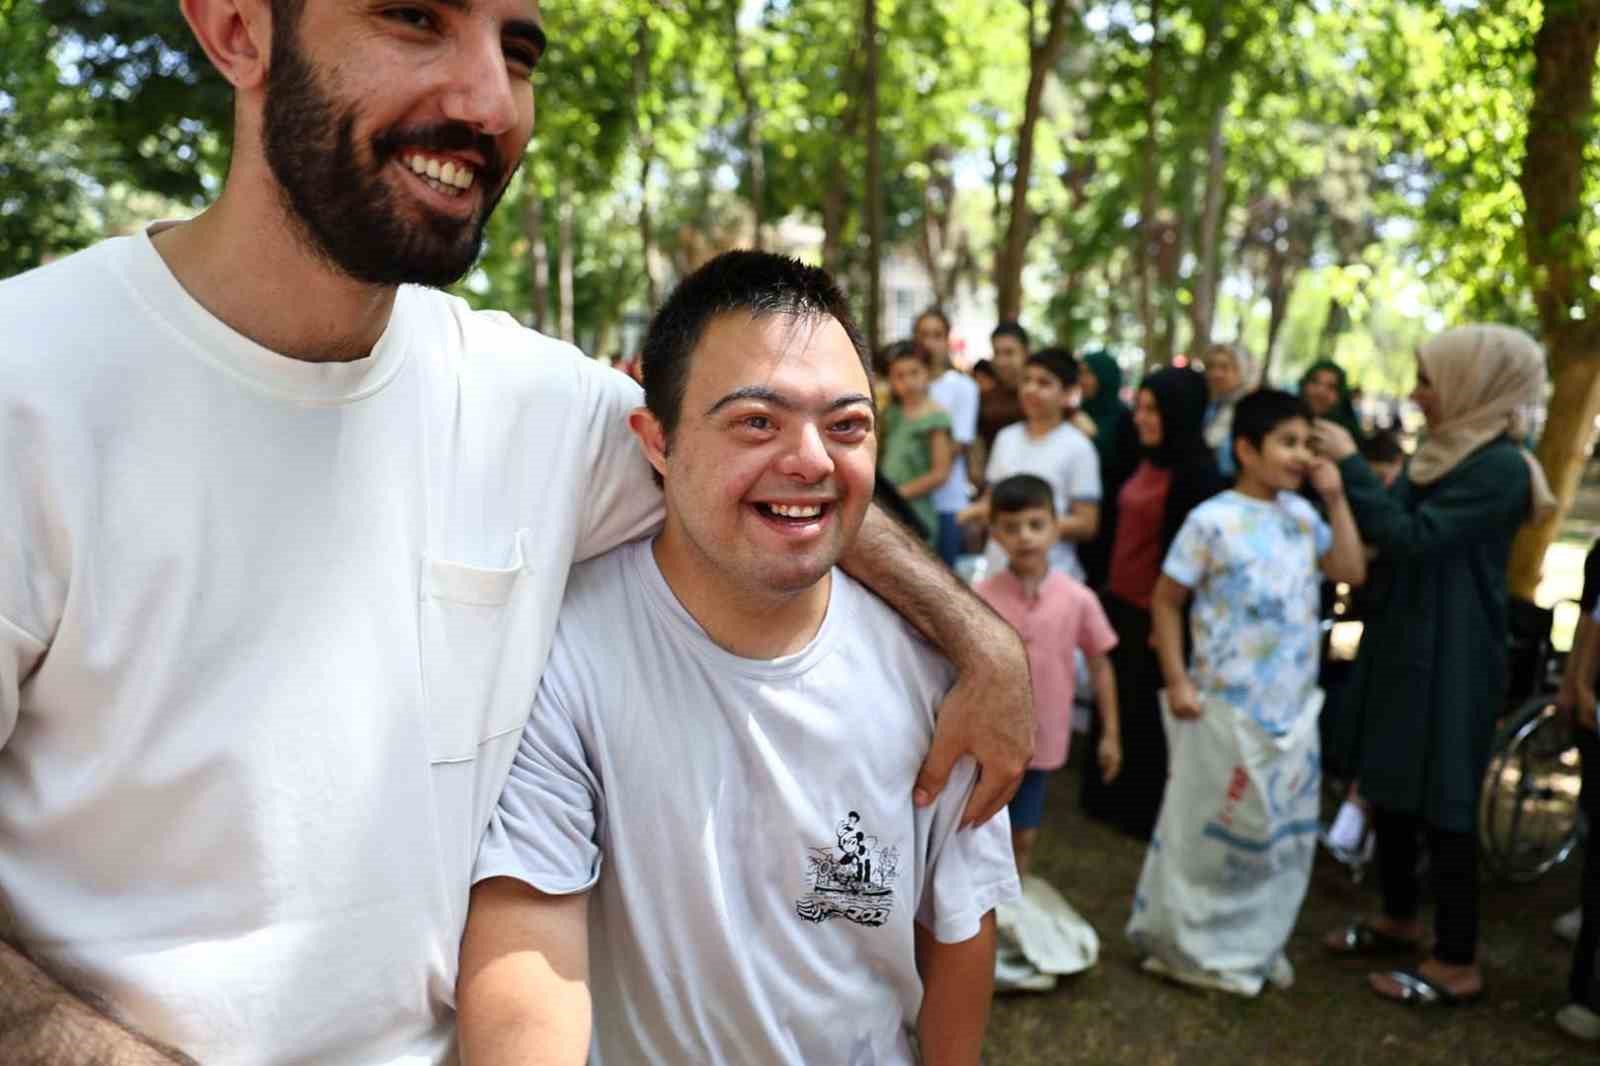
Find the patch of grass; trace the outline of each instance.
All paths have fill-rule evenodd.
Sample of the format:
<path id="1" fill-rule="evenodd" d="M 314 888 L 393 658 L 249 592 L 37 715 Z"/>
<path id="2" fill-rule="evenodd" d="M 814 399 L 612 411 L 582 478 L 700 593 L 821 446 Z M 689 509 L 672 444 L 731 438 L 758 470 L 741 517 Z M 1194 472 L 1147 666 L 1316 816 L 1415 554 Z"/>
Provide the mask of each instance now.
<path id="1" fill-rule="evenodd" d="M 1553 1026 L 1552 1015 L 1564 1002 L 1570 949 L 1549 932 L 1553 918 L 1577 904 L 1577 858 L 1532 886 L 1513 886 L 1484 881 L 1481 948 L 1487 986 L 1486 997 L 1471 1007 L 1423 1011 L 1384 1002 L 1369 991 L 1364 977 L 1371 964 L 1347 963 L 1324 956 L 1318 941 L 1324 932 L 1356 914 L 1377 910 L 1376 885 L 1353 885 L 1342 867 L 1321 855 L 1288 955 L 1296 969 L 1296 985 L 1285 993 L 1269 988 L 1255 1001 L 1176 986 L 1145 975 L 1123 933 L 1145 846 L 1080 814 L 1077 771 L 1069 767 L 1053 778 L 1034 865 L 1097 928 L 1103 945 L 1099 964 L 1049 993 L 1000 996 L 992 1013 L 985 1059 L 990 1066 L 1056 1066 L 1063 1063 L 1153 1066 L 1566 1066 L 1600 1061 L 1600 1053 L 1568 1039 Z"/>

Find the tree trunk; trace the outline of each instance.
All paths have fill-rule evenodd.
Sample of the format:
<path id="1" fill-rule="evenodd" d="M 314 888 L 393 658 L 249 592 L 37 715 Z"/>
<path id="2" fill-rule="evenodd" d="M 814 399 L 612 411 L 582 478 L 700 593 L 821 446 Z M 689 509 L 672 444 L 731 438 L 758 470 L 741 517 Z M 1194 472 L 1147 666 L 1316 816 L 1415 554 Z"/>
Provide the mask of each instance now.
<path id="1" fill-rule="evenodd" d="M 524 171 L 522 228 L 528 247 L 531 324 L 533 329 L 543 331 L 546 326 L 548 310 L 549 280 L 548 248 L 544 231 L 542 195 L 532 175 Z"/>
<path id="2" fill-rule="evenodd" d="M 1211 342 L 1216 303 L 1217 284 L 1221 265 L 1217 250 L 1223 203 L 1225 160 L 1223 130 L 1231 93 L 1223 90 L 1212 113 L 1208 142 L 1208 166 L 1197 252 L 1197 277 L 1192 296 L 1191 319 L 1192 334 L 1190 350 L 1201 357 Z"/>
<path id="3" fill-rule="evenodd" d="M 847 208 L 846 177 L 841 159 L 835 154 L 829 165 L 829 178 L 822 193 L 821 210 L 823 229 L 822 258 L 824 269 L 836 278 L 840 276 L 843 264 L 843 242 Z"/>
<path id="4" fill-rule="evenodd" d="M 1142 157 L 1142 187 L 1140 221 L 1136 237 L 1136 269 L 1138 285 L 1138 310 L 1143 335 L 1144 363 L 1150 369 L 1160 363 L 1151 273 L 1158 201 L 1157 119 L 1161 85 L 1160 21 L 1161 17 L 1161 0 L 1151 0 L 1152 37 L 1146 75 L 1146 128 Z"/>
<path id="5" fill-rule="evenodd" d="M 570 182 L 563 179 L 559 187 L 558 224 L 558 270 L 559 338 L 575 344 L 574 291 L 574 233 L 572 196 Z"/>
<path id="6" fill-rule="evenodd" d="M 638 224 L 642 272 L 645 280 L 647 309 L 652 313 L 659 302 L 659 289 L 653 262 L 653 224 L 650 185 L 655 157 L 652 124 L 645 115 L 643 102 L 650 73 L 649 68 L 652 42 L 648 19 L 642 16 L 637 22 L 633 76 L 634 118 L 635 136 L 641 160 L 640 197 Z"/>
<path id="7" fill-rule="evenodd" d="M 1514 543 L 1508 582 L 1514 595 L 1532 600 L 1541 580 L 1544 557 L 1576 495 L 1594 433 L 1595 418 L 1600 415 L 1600 351 L 1560 353 L 1551 350 L 1551 359 L 1559 363 L 1554 372 L 1554 390 L 1549 415 L 1536 455 L 1547 474 L 1560 503 L 1557 513 L 1542 523 L 1525 526 Z"/>
<path id="8" fill-rule="evenodd" d="M 1018 130 L 1008 223 L 1004 239 L 997 254 L 996 275 L 998 313 L 1001 320 L 1015 319 L 1020 316 L 1022 296 L 1022 275 L 1028 241 L 1033 229 L 1031 214 L 1028 209 L 1028 190 L 1033 162 L 1035 132 L 1042 109 L 1042 100 L 1046 82 L 1065 47 L 1070 9 L 1069 0 L 1051 0 L 1044 38 L 1035 40 L 1030 18 L 1030 76 L 1026 92 L 1023 115 Z"/>
<path id="9" fill-rule="evenodd" d="M 879 108 L 879 50 L 877 0 L 863 0 L 863 27 L 865 55 L 864 95 L 866 104 L 865 135 L 867 139 L 866 196 L 868 241 L 868 283 L 866 331 L 869 350 L 876 354 L 880 345 L 881 323 L 881 265 L 883 226 L 883 196 L 880 149 L 881 139 Z"/>
<path id="10" fill-rule="evenodd" d="M 1534 295 L 1556 388 L 1550 416 L 1537 452 L 1561 503 L 1555 516 L 1522 532 L 1512 554 L 1510 581 L 1513 595 L 1531 598 L 1538 585 L 1545 554 L 1575 496 L 1600 399 L 1596 394 L 1600 370 L 1600 309 L 1591 298 L 1587 283 L 1594 267 L 1584 249 L 1582 234 L 1575 222 L 1583 209 L 1584 148 L 1591 135 L 1596 54 L 1600 43 L 1600 0 L 1570 0 L 1564 3 L 1547 2 L 1535 42 L 1534 96 L 1530 110 L 1525 155 L 1519 183 L 1525 200 L 1524 241 L 1534 281 Z"/>
<path id="11" fill-rule="evenodd" d="M 752 211 L 753 233 L 752 244 L 755 249 L 764 249 L 764 236 L 765 166 L 763 144 L 763 113 L 755 97 L 749 74 L 743 60 L 741 35 L 738 25 L 738 17 L 742 4 L 737 0 L 726 0 L 727 25 L 732 62 L 732 72 L 738 96 L 745 113 L 744 132 L 750 207 Z"/>

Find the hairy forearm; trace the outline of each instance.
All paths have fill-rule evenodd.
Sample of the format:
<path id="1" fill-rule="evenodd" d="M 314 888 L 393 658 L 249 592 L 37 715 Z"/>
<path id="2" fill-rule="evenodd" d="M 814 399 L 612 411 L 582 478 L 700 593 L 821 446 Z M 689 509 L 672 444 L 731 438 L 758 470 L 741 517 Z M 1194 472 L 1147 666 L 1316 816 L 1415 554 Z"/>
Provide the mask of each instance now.
<path id="1" fill-rule="evenodd" d="M 0 941 L 0 1063 L 16 1066 L 194 1066 L 194 1060 L 173 1049 L 163 1047 L 123 1027 L 71 991 L 10 944 Z"/>
<path id="2" fill-rule="evenodd" d="M 971 665 L 1019 658 L 1026 663 L 1021 641 L 1016 632 L 975 595 L 919 541 L 873 505 L 858 536 L 840 562 L 846 571 L 880 597 L 934 644 L 960 669 Z"/>
<path id="3" fill-rule="evenodd" d="M 924 985 L 924 996 L 918 1020 L 918 1036 L 924 1066 L 978 1066 L 992 997 L 996 934 L 994 913 L 983 917 L 978 935 L 957 944 L 940 944 L 918 925 L 917 930 L 919 966 Z"/>

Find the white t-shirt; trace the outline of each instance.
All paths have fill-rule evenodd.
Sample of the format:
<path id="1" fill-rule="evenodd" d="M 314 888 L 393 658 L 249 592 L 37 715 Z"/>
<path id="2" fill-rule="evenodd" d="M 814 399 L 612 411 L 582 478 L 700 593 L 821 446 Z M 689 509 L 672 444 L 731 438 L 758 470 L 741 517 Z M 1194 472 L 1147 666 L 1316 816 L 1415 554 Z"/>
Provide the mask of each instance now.
<path id="1" fill-rule="evenodd" d="M 1018 893 L 1006 817 L 958 833 L 957 824 L 975 777 L 974 763 L 964 758 L 934 806 L 917 812 L 910 794 L 931 739 L 935 706 L 954 678 L 949 666 L 886 606 L 836 569 L 826 618 L 813 642 L 797 654 L 769 661 L 742 660 L 715 645 L 677 600 L 657 567 L 649 541 L 641 541 L 574 569 L 540 695 L 479 857 L 476 880 L 508 875 L 554 895 L 591 890 L 590 937 L 595 1064 L 912 1064 L 905 1034 L 918 1015 L 923 990 L 914 963 L 913 921 L 945 943 L 976 935 L 982 915 Z"/>
<path id="2" fill-rule="evenodd" d="M 1066 515 L 1073 502 L 1083 501 L 1099 503 L 1102 494 L 1099 457 L 1094 445 L 1084 433 L 1069 423 L 1064 422 L 1042 439 L 1028 435 L 1025 423 L 1015 423 L 1000 430 L 995 439 L 985 474 L 985 481 L 991 488 L 1004 478 L 1019 474 L 1030 474 L 1041 478 L 1051 486 L 1058 515 Z M 1050 566 L 1080 580 L 1084 577 L 1074 543 L 1059 539 L 1050 552 Z M 989 573 L 997 573 L 1006 566 L 1006 554 L 991 536 L 986 551 Z"/>
<path id="3" fill-rule="evenodd" d="M 967 448 L 976 440 L 980 395 L 975 379 L 951 367 L 931 383 L 928 390 L 930 398 L 950 415 L 952 439 L 957 448 Z M 970 484 L 965 457 L 959 456 L 954 460 L 948 480 L 930 494 L 935 510 L 940 513 L 956 513 L 971 504 Z"/>
<path id="4" fill-rule="evenodd" d="M 659 495 L 623 421 L 641 397 L 633 382 L 571 349 L 431 289 L 400 288 L 388 328 L 367 359 L 320 365 L 284 358 L 240 336 L 192 300 L 142 232 L 0 284 L 0 888 L 25 949 L 102 994 L 129 1023 L 207 1063 L 439 1063 L 451 1056 L 457 957 L 473 863 L 538 685 L 570 566 L 647 531 L 659 521 Z"/>

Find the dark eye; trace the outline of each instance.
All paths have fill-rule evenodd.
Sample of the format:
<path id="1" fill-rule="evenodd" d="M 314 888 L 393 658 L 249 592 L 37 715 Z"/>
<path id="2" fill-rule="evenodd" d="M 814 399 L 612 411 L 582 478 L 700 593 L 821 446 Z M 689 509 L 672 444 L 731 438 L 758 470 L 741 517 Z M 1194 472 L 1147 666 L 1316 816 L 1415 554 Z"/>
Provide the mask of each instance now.
<path id="1" fill-rule="evenodd" d="M 760 431 L 765 431 L 773 428 L 770 419 L 762 415 L 751 415 L 742 420 L 742 424 L 748 428 Z"/>
<path id="2" fill-rule="evenodd" d="M 425 9 L 418 7 L 401 7 L 388 10 L 384 12 L 385 17 L 417 29 L 434 29 L 435 22 L 432 13 Z"/>

